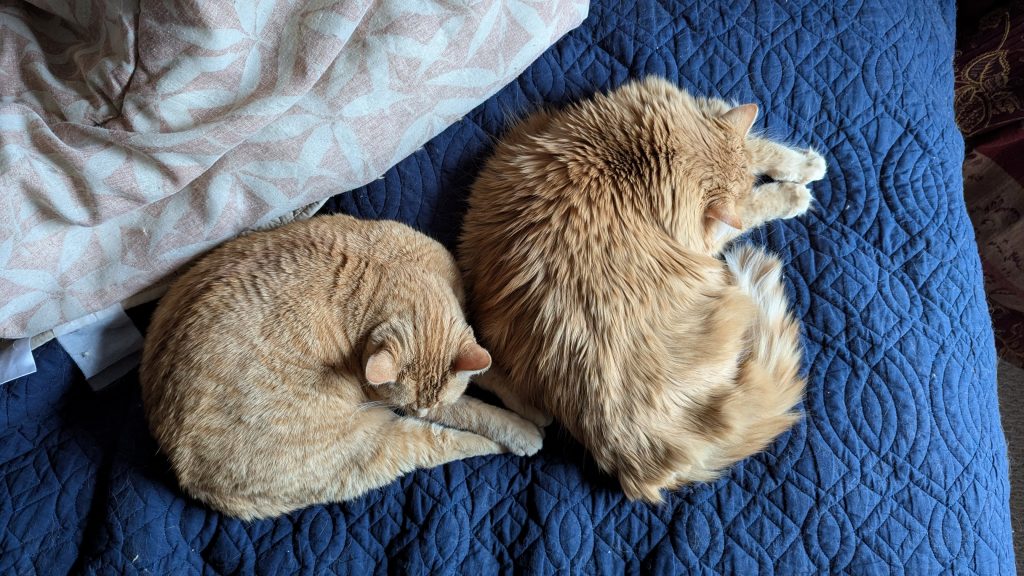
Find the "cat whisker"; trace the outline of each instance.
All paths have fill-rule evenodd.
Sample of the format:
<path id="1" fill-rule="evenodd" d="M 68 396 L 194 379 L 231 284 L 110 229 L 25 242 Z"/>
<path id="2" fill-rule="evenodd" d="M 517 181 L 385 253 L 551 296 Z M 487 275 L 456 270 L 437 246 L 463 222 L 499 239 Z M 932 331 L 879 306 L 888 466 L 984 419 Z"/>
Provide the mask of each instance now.
<path id="1" fill-rule="evenodd" d="M 373 408 L 388 407 L 388 403 L 381 401 L 369 401 L 358 404 L 353 412 L 353 415 L 360 413 Z"/>

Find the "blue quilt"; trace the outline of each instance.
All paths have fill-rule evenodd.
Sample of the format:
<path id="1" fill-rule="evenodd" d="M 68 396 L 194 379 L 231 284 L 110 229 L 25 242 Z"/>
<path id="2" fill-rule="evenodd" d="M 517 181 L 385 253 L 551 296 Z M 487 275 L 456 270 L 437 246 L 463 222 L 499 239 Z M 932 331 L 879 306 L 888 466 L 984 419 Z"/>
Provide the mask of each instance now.
<path id="1" fill-rule="evenodd" d="M 813 0 L 686 1 L 596 0 L 584 25 L 560 41 L 511 85 L 371 185 L 332 199 L 326 210 L 405 221 L 453 246 L 469 184 L 494 140 L 512 117 L 543 103 L 566 103 L 648 73 L 661 74 L 696 92 L 762 104 L 762 126 L 770 135 L 823 150 L 831 166 L 827 181 L 815 185 L 818 209 L 803 218 L 771 225 L 746 240 L 766 244 L 784 256 L 794 308 L 806 324 L 807 418 L 758 457 L 745 461 L 718 482 L 680 490 L 659 507 L 631 503 L 583 455 L 580 447 L 555 428 L 539 456 L 478 458 L 418 473 L 351 503 L 309 508 L 278 519 L 246 524 L 214 513 L 182 496 L 143 422 L 136 379 L 131 375 L 102 393 L 92 393 L 55 342 L 36 350 L 40 371 L 0 389 L 0 572 L 7 574 L 110 573 L 149 574 L 227 573 L 480 574 L 504 573 L 801 574 L 1012 574 L 1006 455 L 995 393 L 993 344 L 973 235 L 961 197 L 962 144 L 952 114 L 953 2 L 860 0 L 838 7 Z M 141 327 L 150 310 L 132 310 Z"/>

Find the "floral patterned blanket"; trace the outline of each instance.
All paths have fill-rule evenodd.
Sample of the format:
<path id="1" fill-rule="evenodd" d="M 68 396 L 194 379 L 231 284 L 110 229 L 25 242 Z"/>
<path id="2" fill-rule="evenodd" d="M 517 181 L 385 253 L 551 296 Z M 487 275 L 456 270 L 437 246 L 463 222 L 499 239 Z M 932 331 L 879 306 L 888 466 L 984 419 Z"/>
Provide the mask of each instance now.
<path id="1" fill-rule="evenodd" d="M 147 290 L 199 253 L 246 229 L 270 225 L 315 212 L 325 198 L 372 181 L 518 75 L 554 41 L 581 22 L 587 11 L 586 0 L 543 2 L 488 0 L 469 2 L 382 0 L 289 2 L 282 0 L 167 2 L 79 0 L 0 1 L 0 338 L 27 338 L 123 300 L 145 298 Z"/>

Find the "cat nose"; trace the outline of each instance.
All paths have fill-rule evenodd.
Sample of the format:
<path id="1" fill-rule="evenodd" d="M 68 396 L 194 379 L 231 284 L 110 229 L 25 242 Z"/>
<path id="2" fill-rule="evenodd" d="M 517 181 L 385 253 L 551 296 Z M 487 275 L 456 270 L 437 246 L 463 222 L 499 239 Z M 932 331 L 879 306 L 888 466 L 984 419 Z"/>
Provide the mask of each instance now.
<path id="1" fill-rule="evenodd" d="M 416 414 L 418 417 L 422 417 L 426 416 L 427 412 L 427 408 L 420 408 L 416 410 Z"/>

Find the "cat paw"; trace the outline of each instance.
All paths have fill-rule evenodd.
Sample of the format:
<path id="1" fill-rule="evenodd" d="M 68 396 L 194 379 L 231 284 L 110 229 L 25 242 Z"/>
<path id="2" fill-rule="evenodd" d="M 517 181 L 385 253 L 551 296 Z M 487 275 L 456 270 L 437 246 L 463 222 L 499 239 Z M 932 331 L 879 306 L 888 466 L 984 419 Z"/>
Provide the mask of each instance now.
<path id="1" fill-rule="evenodd" d="M 502 425 L 494 440 L 506 448 L 510 452 L 519 456 L 531 456 L 535 454 L 542 448 L 544 435 L 542 430 L 532 423 L 516 416 L 510 415 L 507 422 Z"/>
<path id="2" fill-rule="evenodd" d="M 807 149 L 804 153 L 804 160 L 800 170 L 801 177 L 795 180 L 797 183 L 805 184 L 823 179 L 827 171 L 827 164 L 823 156 L 812 149 Z"/>
<path id="3" fill-rule="evenodd" d="M 779 191 L 782 196 L 784 206 L 781 217 L 786 219 L 796 217 L 802 215 L 808 211 L 814 198 L 809 188 L 805 185 L 792 182 L 779 183 Z"/>
<path id="4" fill-rule="evenodd" d="M 795 184 L 791 187 L 790 194 L 790 211 L 786 217 L 790 218 L 802 215 L 808 211 L 814 198 L 808 186 Z"/>
<path id="5" fill-rule="evenodd" d="M 814 199 L 809 188 L 805 185 L 792 182 L 773 182 L 756 186 L 750 201 L 744 206 L 743 219 L 758 222 L 776 219 L 787 219 L 802 215 L 809 209 Z"/>
<path id="6" fill-rule="evenodd" d="M 786 160 L 774 169 L 768 171 L 768 175 L 776 181 L 785 182 L 792 182 L 800 184 L 805 184 L 823 179 L 827 171 L 827 165 L 825 159 L 818 153 L 811 148 L 803 151 L 791 150 L 786 156 Z"/>

